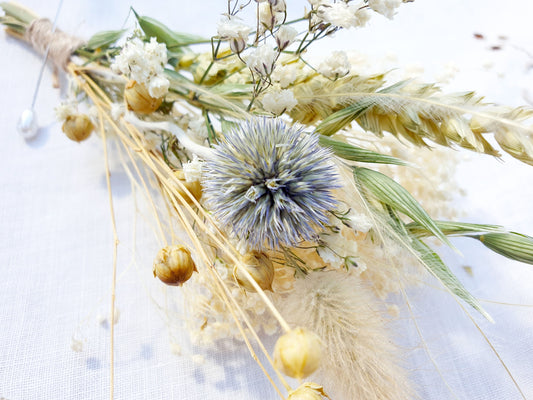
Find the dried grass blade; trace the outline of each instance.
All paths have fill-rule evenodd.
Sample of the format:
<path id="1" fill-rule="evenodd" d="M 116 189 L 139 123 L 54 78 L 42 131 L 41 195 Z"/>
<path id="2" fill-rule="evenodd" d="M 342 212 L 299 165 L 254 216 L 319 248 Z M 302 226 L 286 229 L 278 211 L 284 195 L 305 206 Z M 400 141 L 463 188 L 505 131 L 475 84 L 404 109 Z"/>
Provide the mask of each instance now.
<path id="1" fill-rule="evenodd" d="M 460 236 L 483 233 L 494 232 L 502 232 L 504 231 L 503 227 L 496 225 L 480 224 L 434 220 L 435 223 L 443 233 L 445 236 Z M 406 225 L 406 228 L 410 234 L 418 238 L 422 238 L 432 236 L 432 233 L 424 227 L 418 223 L 414 222 Z"/>
<path id="2" fill-rule="evenodd" d="M 439 281 L 454 294 L 463 300 L 483 315 L 489 322 L 494 322 L 491 316 L 483 309 L 481 305 L 475 297 L 471 295 L 436 253 L 432 249 L 419 239 L 414 238 L 412 242 L 413 248 L 416 250 L 424 264 Z"/>
<path id="3" fill-rule="evenodd" d="M 335 155 L 346 160 L 359 162 L 400 165 L 404 166 L 408 164 L 400 159 L 390 156 L 382 154 L 369 150 L 354 146 L 354 145 L 336 140 L 320 134 L 319 141 L 321 146 L 330 148 Z"/>
<path id="4" fill-rule="evenodd" d="M 513 232 L 501 232 L 497 233 L 488 233 L 477 236 L 470 236 L 477 239 L 487 247 L 497 253 L 511 259 L 529 264 L 533 264 L 533 237 Z"/>
<path id="5" fill-rule="evenodd" d="M 434 221 L 408 191 L 392 179 L 385 175 L 367 168 L 357 167 L 353 167 L 353 173 L 356 183 L 374 195 L 377 200 L 406 215 L 418 223 L 429 231 L 443 242 L 452 248 L 455 248 L 449 241 Z"/>

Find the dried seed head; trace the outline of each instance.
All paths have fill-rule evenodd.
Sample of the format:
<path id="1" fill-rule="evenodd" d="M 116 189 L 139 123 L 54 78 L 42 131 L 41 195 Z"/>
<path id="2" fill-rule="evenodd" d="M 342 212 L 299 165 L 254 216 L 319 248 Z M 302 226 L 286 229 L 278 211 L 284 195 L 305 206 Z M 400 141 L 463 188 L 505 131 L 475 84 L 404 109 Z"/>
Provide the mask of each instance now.
<path id="1" fill-rule="evenodd" d="M 191 194 L 196 200 L 200 200 L 202 196 L 202 186 L 200 181 L 187 182 L 184 172 L 182 170 L 178 170 L 174 172 L 175 177 L 181 182 L 190 193 L 190 195 L 178 185 L 176 185 L 176 189 L 179 194 L 184 198 L 187 203 L 192 204 L 194 203 L 190 196 Z"/>
<path id="2" fill-rule="evenodd" d="M 244 255 L 242 260 L 244 267 L 250 274 L 260 287 L 261 289 L 272 291 L 272 284 L 274 277 L 274 269 L 272 263 L 266 254 L 254 251 Z M 246 277 L 240 268 L 236 266 L 233 272 L 235 278 L 240 286 L 251 292 L 255 292 L 256 290 Z"/>
<path id="3" fill-rule="evenodd" d="M 124 96 L 128 109 L 135 112 L 143 114 L 149 114 L 157 110 L 163 101 L 163 98 L 155 98 L 151 96 L 145 84 L 137 82 L 133 80 L 128 82 L 125 88 Z"/>
<path id="4" fill-rule="evenodd" d="M 299 327 L 292 330 L 280 337 L 276 343 L 274 353 L 274 366 L 290 377 L 298 379 L 302 379 L 310 375 L 319 367 L 322 354 L 322 346 L 320 338 L 314 333 L 303 328 Z"/>
<path id="5" fill-rule="evenodd" d="M 84 114 L 79 114 L 75 115 L 71 115 L 67 116 L 62 126 L 62 129 L 66 136 L 73 141 L 80 142 L 88 138 L 94 129 L 95 128 L 93 124 L 88 116 Z"/>
<path id="6" fill-rule="evenodd" d="M 192 276 L 193 272 L 197 271 L 195 264 L 188 249 L 180 245 L 175 245 L 171 246 L 166 246 L 159 251 L 154 261 L 153 268 L 154 277 L 158 277 L 163 282 L 172 286 L 180 286 Z"/>
<path id="7" fill-rule="evenodd" d="M 329 398 L 324 391 L 322 386 L 312 382 L 306 382 L 301 385 L 296 389 L 290 392 L 289 391 L 288 400 L 321 400 L 325 397 Z"/>

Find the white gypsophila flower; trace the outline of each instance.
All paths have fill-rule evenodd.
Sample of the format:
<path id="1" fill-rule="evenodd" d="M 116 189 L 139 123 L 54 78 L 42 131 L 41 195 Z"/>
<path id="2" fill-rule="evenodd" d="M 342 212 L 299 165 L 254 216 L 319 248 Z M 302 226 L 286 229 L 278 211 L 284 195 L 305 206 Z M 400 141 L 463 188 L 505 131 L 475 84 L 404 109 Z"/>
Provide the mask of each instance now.
<path id="1" fill-rule="evenodd" d="M 343 264 L 344 263 L 343 259 L 330 249 L 330 248 L 322 246 L 319 246 L 317 249 L 319 255 L 325 263 L 329 263 L 331 267 L 336 268 L 340 268 Z"/>
<path id="2" fill-rule="evenodd" d="M 400 0 L 369 0 L 368 5 L 371 9 L 380 14 L 388 18 L 389 19 L 393 19 L 397 8 L 401 5 L 402 1 Z"/>
<path id="3" fill-rule="evenodd" d="M 330 56 L 323 61 L 318 67 L 318 72 L 327 77 L 333 79 L 345 76 L 349 73 L 351 66 L 348 59 L 347 54 L 343 51 L 333 51 Z"/>
<path id="4" fill-rule="evenodd" d="M 145 43 L 138 38 L 134 38 L 126 42 L 120 53 L 115 59 L 111 67 L 114 72 L 121 73 L 133 80 L 139 83 L 145 84 L 148 88 L 150 96 L 157 98 L 164 96 L 168 91 L 169 85 L 169 81 L 164 75 L 164 68 L 168 61 L 166 45 L 163 43 L 158 43 L 155 37 L 152 37 L 149 42 Z"/>
<path id="5" fill-rule="evenodd" d="M 201 144 L 203 144 L 208 137 L 208 130 L 206 124 L 206 122 L 204 118 L 200 116 L 193 119 L 189 122 L 188 127 L 189 128 L 187 132 L 194 140 Z"/>
<path id="6" fill-rule="evenodd" d="M 153 64 L 159 66 L 163 67 L 168 61 L 166 44 L 157 42 L 157 40 L 155 37 L 151 37 L 149 42 L 144 44 L 144 50 L 145 56 L 149 58 Z M 159 70 L 155 73 L 159 73 L 163 70 Z"/>
<path id="7" fill-rule="evenodd" d="M 268 0 L 274 12 L 280 12 L 282 13 L 286 11 L 286 4 L 285 0 Z"/>
<path id="8" fill-rule="evenodd" d="M 148 91 L 150 95 L 155 98 L 160 98 L 167 94 L 169 89 L 170 83 L 168 79 L 164 75 L 160 74 L 153 77 L 149 80 L 148 85 Z"/>
<path id="9" fill-rule="evenodd" d="M 279 83 L 280 88 L 285 88 L 292 84 L 297 78 L 298 66 L 295 64 L 289 64 L 285 65 L 278 65 L 272 74 L 272 80 Z"/>
<path id="10" fill-rule="evenodd" d="M 338 254 L 342 257 L 346 257 L 353 256 L 357 255 L 357 251 L 358 247 L 356 241 L 348 239 L 341 234 L 339 234 L 334 237 L 331 234 L 331 241 L 328 242 L 328 245 Z"/>
<path id="11" fill-rule="evenodd" d="M 78 114 L 77 104 L 70 102 L 65 102 L 67 103 L 62 103 L 54 108 L 57 120 L 61 122 L 66 121 L 67 117 L 72 116 Z"/>
<path id="12" fill-rule="evenodd" d="M 119 54 L 115 59 L 112 65 L 113 71 L 123 74 L 140 83 L 147 83 L 151 77 L 162 74 L 167 61 L 166 45 L 158 43 L 156 38 L 151 38 L 149 43 L 142 42 L 138 37 L 127 41 Z"/>
<path id="13" fill-rule="evenodd" d="M 373 226 L 372 220 L 364 214 L 355 212 L 354 210 L 351 210 L 349 214 L 346 216 L 348 219 L 348 224 L 353 230 L 364 233 L 367 233 Z"/>
<path id="14" fill-rule="evenodd" d="M 125 114 L 126 110 L 125 105 L 122 103 L 113 103 L 111 106 L 111 111 L 110 109 L 112 120 L 117 121 Z"/>
<path id="15" fill-rule="evenodd" d="M 277 116 L 281 114 L 286 111 L 290 111 L 293 107 L 297 105 L 298 103 L 294 95 L 292 90 L 288 89 L 284 89 L 282 90 L 272 90 L 265 94 L 262 99 L 261 102 L 265 110 L 270 112 Z"/>
<path id="16" fill-rule="evenodd" d="M 279 53 L 275 51 L 273 47 L 267 44 L 263 44 L 259 46 L 247 57 L 246 62 L 247 66 L 253 71 L 264 77 L 269 76 L 274 69 L 275 65 L 275 61 Z"/>
<path id="17" fill-rule="evenodd" d="M 232 17 L 224 19 L 219 22 L 217 26 L 217 32 L 221 39 L 229 40 L 230 44 L 230 47 L 233 52 L 239 53 L 243 51 L 246 46 L 247 39 L 250 32 L 252 28 L 240 22 L 240 20 L 236 17 L 232 16 Z"/>
<path id="18" fill-rule="evenodd" d="M 339 2 L 337 3 L 321 5 L 318 10 L 318 15 L 323 21 L 331 24 L 338 27 L 344 28 L 348 28 L 357 26 L 357 19 L 355 14 L 359 7 L 359 6 L 353 4 L 349 4 L 344 2 Z"/>
<path id="19" fill-rule="evenodd" d="M 280 51 L 285 50 L 294 40 L 298 34 L 297 30 L 292 27 L 288 25 L 281 25 L 277 32 L 275 36 L 278 47 Z"/>
<path id="20" fill-rule="evenodd" d="M 357 241 L 348 239 L 341 233 L 334 233 L 328 232 L 319 234 L 321 246 L 318 247 L 319 254 L 325 262 L 330 262 L 330 265 L 337 268 L 344 265 L 346 259 L 354 259 L 357 254 Z"/>
<path id="21" fill-rule="evenodd" d="M 283 13 L 278 13 L 273 10 L 271 6 L 268 2 L 264 2 L 259 4 L 259 14 L 258 16 L 260 28 L 260 34 L 267 30 L 270 31 L 280 22 L 283 20 Z"/>
<path id="22" fill-rule="evenodd" d="M 202 177 L 203 162 L 199 160 L 197 156 L 194 156 L 193 159 L 184 164 L 183 165 L 183 171 L 185 178 L 186 182 L 190 182 L 201 181 Z"/>
<path id="23" fill-rule="evenodd" d="M 329 0 L 308 0 L 308 1 L 311 5 L 315 9 L 321 5 L 326 4 L 328 4 L 332 2 Z"/>
<path id="24" fill-rule="evenodd" d="M 355 27 L 364 27 L 371 17 L 370 13 L 366 8 L 362 8 L 357 10 L 355 15 L 357 19 L 357 21 Z"/>

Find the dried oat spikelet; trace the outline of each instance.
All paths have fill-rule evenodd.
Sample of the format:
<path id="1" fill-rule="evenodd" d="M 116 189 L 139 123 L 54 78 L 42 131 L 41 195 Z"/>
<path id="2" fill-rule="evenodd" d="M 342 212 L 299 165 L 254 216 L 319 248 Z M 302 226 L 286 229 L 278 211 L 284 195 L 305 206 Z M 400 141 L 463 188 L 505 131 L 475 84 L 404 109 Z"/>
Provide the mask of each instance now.
<path id="1" fill-rule="evenodd" d="M 150 95 L 146 86 L 144 83 L 138 83 L 132 80 L 127 83 L 124 92 L 124 96 L 128 109 L 135 112 L 143 114 L 149 114 L 157 110 L 160 106 L 162 104 L 163 98 L 155 98 Z"/>
<path id="2" fill-rule="evenodd" d="M 383 317 L 387 311 L 379 311 L 379 301 L 369 289 L 364 286 L 359 276 L 343 271 L 332 271 L 328 272 L 314 272 L 301 279 L 296 280 L 292 292 L 276 301 L 276 305 L 290 324 L 305 327 L 316 333 L 324 344 L 323 358 L 316 379 L 326 387 L 331 397 L 337 400 L 363 399 L 368 400 L 406 400 L 410 398 L 411 392 L 408 384 L 405 370 L 398 365 L 398 348 L 393 344 L 388 336 L 390 329 Z"/>
<path id="3" fill-rule="evenodd" d="M 84 114 L 77 114 L 75 115 L 68 115 L 65 120 L 62 126 L 62 129 L 66 136 L 73 141 L 80 142 L 87 139 L 95 128 L 93 124 L 88 116 Z"/>
<path id="4" fill-rule="evenodd" d="M 475 151 L 499 157 L 499 152 L 487 141 L 484 135 L 494 133 L 503 150 L 526 163 L 533 163 L 533 127 L 524 125 L 524 121 L 533 116 L 533 110 L 525 107 L 511 108 L 493 106 L 482 102 L 482 98 L 471 92 L 456 94 L 444 94 L 434 84 L 416 84 L 405 81 L 387 87 L 383 85 L 383 74 L 366 79 L 351 76 L 321 85 L 318 77 L 294 87 L 293 91 L 298 101 L 298 106 L 291 111 L 291 116 L 296 120 L 306 123 L 315 123 L 321 119 L 316 132 L 329 136 L 349 126 L 353 122 L 357 122 L 362 128 L 382 137 L 385 131 L 419 146 L 429 146 L 430 141 L 450 148 L 456 145 Z"/>
<path id="5" fill-rule="evenodd" d="M 475 132 L 482 134 L 490 132 L 495 132 L 495 139 L 503 150 L 525 163 L 533 165 L 533 126 L 520 125 L 517 123 L 525 121 L 533 116 L 533 109 L 524 107 L 519 107 L 514 109 L 505 107 L 493 107 L 493 113 L 499 117 L 495 119 L 475 115 L 470 122 L 470 128 Z M 506 124 L 505 121 L 516 121 L 513 125 Z"/>
<path id="6" fill-rule="evenodd" d="M 319 337 L 315 333 L 305 328 L 299 327 L 291 330 L 283 335 L 277 340 L 274 352 L 274 366 L 288 376 L 300 380 L 315 372 L 320 365 L 322 357 L 322 343 Z"/>
<path id="7" fill-rule="evenodd" d="M 172 246 L 166 246 L 159 251 L 154 261 L 153 268 L 154 277 L 158 277 L 160 280 L 168 285 L 175 286 L 180 286 L 192 277 L 193 272 L 197 272 L 196 266 L 192 258 L 189 250 L 183 246 L 179 245 L 174 245 Z"/>
<path id="8" fill-rule="evenodd" d="M 373 92 L 379 89 L 383 83 L 383 75 L 379 75 L 366 77 L 354 76 L 348 76 L 332 81 L 320 75 L 317 75 L 307 81 L 300 82 L 292 88 L 294 95 L 299 103 L 291 110 L 290 115 L 294 120 L 306 124 L 312 124 L 324 119 L 333 113 L 345 107 L 348 95 L 356 91 Z"/>
<path id="9" fill-rule="evenodd" d="M 243 266 L 249 273 L 260 287 L 263 290 L 267 290 L 272 291 L 272 285 L 274 277 L 274 268 L 272 263 L 266 254 L 261 252 L 254 251 L 243 255 L 242 262 Z M 234 268 L 233 275 L 240 286 L 248 291 L 253 292 L 257 291 L 237 266 Z"/>

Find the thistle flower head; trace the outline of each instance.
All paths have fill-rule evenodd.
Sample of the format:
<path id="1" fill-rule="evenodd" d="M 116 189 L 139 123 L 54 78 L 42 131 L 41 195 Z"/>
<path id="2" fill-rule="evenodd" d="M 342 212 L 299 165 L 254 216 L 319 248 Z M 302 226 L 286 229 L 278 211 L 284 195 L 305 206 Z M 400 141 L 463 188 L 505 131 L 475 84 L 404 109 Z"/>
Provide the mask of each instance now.
<path id="1" fill-rule="evenodd" d="M 312 240 L 315 234 L 316 229 L 328 221 L 328 211 L 334 208 L 336 202 L 330 191 L 338 186 L 334 165 L 331 161 L 331 151 L 319 146 L 317 135 L 307 135 L 297 128 L 287 126 L 280 119 L 257 118 L 246 122 L 227 133 L 224 140 L 215 147 L 213 157 L 206 162 L 204 178 L 204 194 L 207 206 L 222 225 L 239 239 L 245 239 L 254 249 L 262 249 L 266 247 L 276 248 L 282 245 L 294 245 L 301 240 Z"/>

